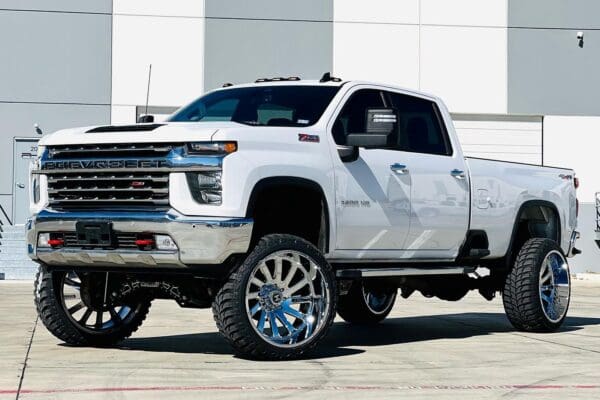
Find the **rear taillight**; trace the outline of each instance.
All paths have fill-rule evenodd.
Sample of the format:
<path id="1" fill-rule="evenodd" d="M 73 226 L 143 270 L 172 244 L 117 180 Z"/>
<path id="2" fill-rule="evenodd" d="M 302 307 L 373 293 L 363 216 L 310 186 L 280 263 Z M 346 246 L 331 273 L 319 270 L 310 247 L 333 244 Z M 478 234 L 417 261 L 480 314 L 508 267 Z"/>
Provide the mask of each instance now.
<path id="1" fill-rule="evenodd" d="M 574 180 L 574 185 L 575 189 L 578 189 L 579 187 L 580 181 L 579 183 L 579 178 L 575 177 Z"/>

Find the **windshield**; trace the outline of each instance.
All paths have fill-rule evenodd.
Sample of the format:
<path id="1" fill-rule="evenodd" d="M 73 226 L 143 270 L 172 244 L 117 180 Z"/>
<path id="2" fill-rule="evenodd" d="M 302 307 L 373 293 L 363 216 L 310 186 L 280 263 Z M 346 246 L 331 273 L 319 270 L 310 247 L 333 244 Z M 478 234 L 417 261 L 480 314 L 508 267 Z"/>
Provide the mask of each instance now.
<path id="1" fill-rule="evenodd" d="M 315 124 L 339 89 L 339 86 L 296 86 L 258 86 L 220 90 L 208 94 L 200 98 L 176 112 L 169 120 L 174 122 L 221 121 L 231 121 L 256 126 L 307 126 Z"/>

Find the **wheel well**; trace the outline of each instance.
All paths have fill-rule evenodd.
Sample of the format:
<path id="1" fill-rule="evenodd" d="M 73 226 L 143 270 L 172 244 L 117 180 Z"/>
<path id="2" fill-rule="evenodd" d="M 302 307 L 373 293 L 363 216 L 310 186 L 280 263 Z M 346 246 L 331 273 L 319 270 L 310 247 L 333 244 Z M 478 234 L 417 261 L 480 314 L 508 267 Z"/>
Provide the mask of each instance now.
<path id="1" fill-rule="evenodd" d="M 514 225 L 510 248 L 506 258 L 510 269 L 518 252 L 527 240 L 533 238 L 545 238 L 553 240 L 560 245 L 561 237 L 561 228 L 559 215 L 555 205 L 549 202 L 541 201 L 531 201 L 523 204 L 520 209 Z"/>
<path id="2" fill-rule="evenodd" d="M 251 194 L 246 216 L 254 220 L 251 247 L 252 249 L 260 238 L 268 234 L 277 233 L 292 234 L 303 238 L 312 243 L 324 253 L 328 252 L 329 236 L 329 216 L 327 204 L 324 194 L 321 188 L 316 182 L 297 177 L 278 177 L 276 178 L 267 178 L 258 182 Z"/>

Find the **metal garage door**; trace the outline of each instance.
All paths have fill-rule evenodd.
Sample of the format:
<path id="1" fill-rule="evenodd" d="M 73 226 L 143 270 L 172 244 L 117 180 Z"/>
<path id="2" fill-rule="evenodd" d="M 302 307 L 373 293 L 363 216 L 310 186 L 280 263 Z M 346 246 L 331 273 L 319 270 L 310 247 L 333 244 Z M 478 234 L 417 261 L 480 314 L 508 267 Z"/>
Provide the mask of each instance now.
<path id="1" fill-rule="evenodd" d="M 475 115 L 471 114 L 453 114 L 452 116 L 457 133 L 464 152 L 466 156 L 538 164 L 542 164 L 542 116 L 536 116 Z"/>

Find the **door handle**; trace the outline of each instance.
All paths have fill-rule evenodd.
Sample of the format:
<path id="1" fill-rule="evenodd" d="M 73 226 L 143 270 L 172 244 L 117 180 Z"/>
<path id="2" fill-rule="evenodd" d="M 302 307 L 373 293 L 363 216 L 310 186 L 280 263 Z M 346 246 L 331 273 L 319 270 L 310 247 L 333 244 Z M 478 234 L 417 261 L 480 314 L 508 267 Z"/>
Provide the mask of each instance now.
<path id="1" fill-rule="evenodd" d="M 406 165 L 395 163 L 391 165 L 390 164 L 390 169 L 397 174 L 405 174 L 409 172 L 408 167 L 407 169 Z"/>
<path id="2" fill-rule="evenodd" d="M 16 186 L 21 189 L 25 188 L 25 184 L 21 183 L 16 183 Z"/>
<path id="3" fill-rule="evenodd" d="M 466 175 L 464 171 L 458 169 L 454 169 L 449 173 L 455 178 L 460 180 L 465 179 Z"/>

